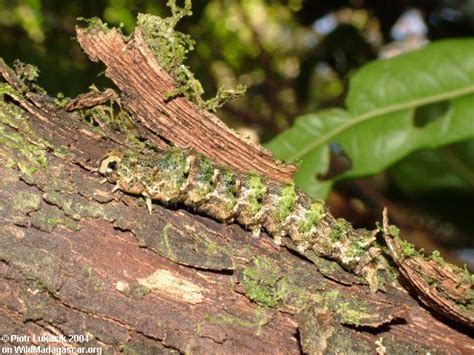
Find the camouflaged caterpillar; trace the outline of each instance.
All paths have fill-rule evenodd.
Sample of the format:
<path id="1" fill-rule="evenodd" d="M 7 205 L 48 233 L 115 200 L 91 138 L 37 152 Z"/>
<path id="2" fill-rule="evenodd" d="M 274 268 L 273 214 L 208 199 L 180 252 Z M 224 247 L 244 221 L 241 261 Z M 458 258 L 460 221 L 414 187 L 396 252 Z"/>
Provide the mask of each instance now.
<path id="1" fill-rule="evenodd" d="M 344 219 L 335 219 L 328 211 L 323 202 L 313 199 L 290 183 L 281 183 L 270 181 L 255 173 L 236 173 L 228 168 L 216 165 L 208 158 L 192 150 L 173 148 L 168 150 L 146 154 L 130 151 L 123 153 L 112 152 L 101 161 L 99 172 L 107 177 L 109 181 L 116 184 L 114 191 L 119 190 L 131 194 L 145 196 L 150 213 L 153 199 L 165 204 L 176 203 L 192 208 L 221 222 L 230 223 L 235 221 L 256 234 L 263 228 L 272 236 L 277 244 L 282 244 L 283 237 L 289 238 L 299 252 L 304 255 L 305 251 L 312 250 L 318 256 L 333 260 L 346 269 L 364 277 L 373 291 L 378 289 L 377 260 L 381 249 L 375 245 L 375 233 L 365 230 L 356 230 Z"/>

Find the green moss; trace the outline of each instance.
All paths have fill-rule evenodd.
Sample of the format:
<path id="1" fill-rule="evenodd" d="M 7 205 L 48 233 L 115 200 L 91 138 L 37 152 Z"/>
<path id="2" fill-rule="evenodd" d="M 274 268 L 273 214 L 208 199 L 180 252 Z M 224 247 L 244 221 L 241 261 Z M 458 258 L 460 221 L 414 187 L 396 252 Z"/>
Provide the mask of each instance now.
<path id="1" fill-rule="evenodd" d="M 256 334 L 258 337 L 261 333 L 261 331 L 263 326 L 268 323 L 268 314 L 266 309 L 261 307 L 257 307 L 255 311 L 255 320 Z"/>
<path id="2" fill-rule="evenodd" d="M 15 167 L 16 165 L 16 164 L 14 160 L 10 158 L 9 157 L 5 165 L 6 168 L 11 169 Z"/>
<path id="3" fill-rule="evenodd" d="M 251 174 L 246 182 L 246 187 L 248 190 L 247 196 L 249 212 L 254 215 L 260 211 L 262 207 L 262 201 L 265 191 L 265 183 L 262 177 L 256 174 Z"/>
<path id="4" fill-rule="evenodd" d="M 466 265 L 462 268 L 448 263 L 444 260 L 439 251 L 435 250 L 425 259 L 434 261 L 440 265 L 449 269 L 456 273 L 460 276 L 458 285 L 465 283 L 470 285 L 474 285 L 474 275 L 469 272 Z M 439 280 L 429 279 L 427 281 L 431 286 L 435 287 L 439 287 Z M 473 296 L 474 298 L 474 293 Z"/>
<path id="5" fill-rule="evenodd" d="M 211 255 L 216 254 L 220 251 L 221 247 L 214 241 L 210 239 L 204 237 L 202 238 L 206 246 L 206 254 Z"/>
<path id="6" fill-rule="evenodd" d="M 145 147 L 145 144 L 139 140 L 139 135 L 135 123 L 130 114 L 117 103 L 115 98 L 111 98 L 108 104 L 99 105 L 86 109 L 82 109 L 78 111 L 82 120 L 86 122 L 91 130 L 105 137 L 109 135 L 111 131 L 113 132 L 118 131 L 127 135 L 127 144 L 135 147 L 138 151 L 142 151 Z M 61 94 L 61 97 L 55 100 L 58 107 L 62 107 L 70 100 L 67 98 L 63 98 Z M 102 93 L 94 84 L 89 87 L 91 93 Z"/>
<path id="7" fill-rule="evenodd" d="M 0 99 L 3 99 L 5 95 L 9 95 L 10 96 L 15 95 L 15 91 L 13 87 L 10 85 L 6 83 L 0 83 Z"/>
<path id="8" fill-rule="evenodd" d="M 221 324 L 237 324 L 244 327 L 251 328 L 255 327 L 255 323 L 250 321 L 244 320 L 233 315 L 227 314 L 218 314 L 214 315 L 211 315 L 206 317 L 205 319 L 211 323 L 220 325 Z"/>
<path id="9" fill-rule="evenodd" d="M 330 238 L 332 242 L 336 242 L 342 240 L 350 229 L 351 227 L 350 223 L 345 220 L 341 218 L 337 219 L 336 223 L 331 232 L 330 237 Z"/>
<path id="10" fill-rule="evenodd" d="M 441 255 L 439 251 L 435 250 L 435 252 L 434 250 L 430 256 L 429 255 L 429 260 L 432 260 L 442 265 L 446 263 L 445 262 Z"/>
<path id="11" fill-rule="evenodd" d="M 211 160 L 205 156 L 200 154 L 198 154 L 196 160 L 196 164 L 198 164 L 197 174 L 196 177 L 199 182 L 207 183 L 211 183 L 214 172 L 215 166 Z"/>
<path id="12" fill-rule="evenodd" d="M 97 275 L 92 267 L 83 267 L 81 270 L 81 275 L 87 278 L 87 282 L 88 282 L 94 287 L 94 291 L 98 292 L 104 290 L 105 286 L 105 282 Z"/>
<path id="13" fill-rule="evenodd" d="M 222 168 L 222 169 L 219 175 L 219 181 L 222 190 L 221 193 L 222 196 L 221 199 L 224 204 L 224 208 L 229 211 L 233 209 L 237 202 L 237 198 L 236 196 L 237 190 L 236 177 L 235 173 L 231 170 Z"/>
<path id="14" fill-rule="evenodd" d="M 14 201 L 14 208 L 21 211 L 29 212 L 34 211 L 39 209 L 41 205 L 41 196 L 38 194 L 27 192 L 20 192 L 15 196 Z"/>
<path id="15" fill-rule="evenodd" d="M 402 254 L 406 257 L 411 257 L 419 255 L 414 246 L 414 245 L 402 239 L 400 239 L 400 243 L 401 249 Z"/>
<path id="16" fill-rule="evenodd" d="M 48 162 L 46 155 L 46 149 L 53 148 L 51 144 L 38 136 L 31 127 L 28 120 L 28 116 L 19 108 L 13 105 L 0 101 L 0 146 L 7 147 L 17 153 L 17 160 L 10 159 L 8 164 L 11 168 L 15 165 L 19 168 L 21 172 L 28 175 L 32 174 L 41 168 L 47 168 Z"/>
<path id="17" fill-rule="evenodd" d="M 65 97 L 65 96 L 62 92 L 58 92 L 55 99 L 55 102 L 57 106 L 63 108 L 68 103 L 69 99 L 70 98 Z"/>
<path id="18" fill-rule="evenodd" d="M 294 184 L 288 184 L 283 187 L 281 191 L 281 196 L 279 202 L 278 200 L 278 205 L 276 215 L 277 221 L 281 222 L 285 220 L 291 212 L 297 200 L 297 196 Z"/>
<path id="19" fill-rule="evenodd" d="M 188 155 L 185 150 L 178 148 L 179 149 L 173 148 L 172 148 L 166 151 L 166 161 L 168 162 L 170 171 L 171 170 L 183 170 L 186 166 L 186 162 Z"/>
<path id="20" fill-rule="evenodd" d="M 278 303 L 287 293 L 287 287 L 282 287 L 278 288 L 277 283 L 282 277 L 279 268 L 267 258 L 263 257 L 258 257 L 253 259 L 253 266 L 246 268 L 243 272 L 243 278 L 242 282 L 246 295 L 253 301 L 260 305 L 267 307 L 275 307 Z"/>
<path id="21" fill-rule="evenodd" d="M 34 278 L 30 278 L 29 280 L 31 283 L 31 287 L 33 290 L 44 291 L 48 290 L 48 288 L 41 280 Z"/>
<path id="22" fill-rule="evenodd" d="M 48 218 L 47 221 L 48 225 L 50 225 L 53 229 L 58 225 L 63 225 L 67 227 L 72 230 L 76 230 L 76 231 L 80 230 L 78 224 L 68 219 L 58 218 Z"/>
<path id="23" fill-rule="evenodd" d="M 317 201 L 312 204 L 310 209 L 306 212 L 304 220 L 300 223 L 299 229 L 301 232 L 306 233 L 310 232 L 313 227 L 317 226 L 326 214 L 326 210 L 323 202 Z"/>
<path id="24" fill-rule="evenodd" d="M 72 156 L 72 153 L 64 148 L 59 146 L 54 146 L 53 149 L 54 154 L 58 157 L 63 159 Z"/>
<path id="25" fill-rule="evenodd" d="M 248 275 L 245 275 L 243 283 L 244 289 L 248 297 L 253 301 L 263 306 L 268 307 L 275 307 L 280 299 L 278 295 L 273 288 L 268 286 L 264 286 L 256 280 L 251 279 Z"/>
<path id="26" fill-rule="evenodd" d="M 200 154 L 198 154 L 194 163 L 197 167 L 196 170 L 196 174 L 195 178 L 196 184 L 193 189 L 193 193 L 197 194 L 197 197 L 202 198 L 206 196 L 214 187 L 213 179 L 215 167 L 211 160 L 204 156 Z"/>
<path id="27" fill-rule="evenodd" d="M 24 173 L 30 175 L 38 170 L 38 167 L 47 168 L 48 164 L 45 149 L 36 145 L 29 143 L 22 134 L 11 132 L 7 132 L 4 127 L 0 125 L 0 144 L 12 149 L 19 153 L 26 160 L 17 162 L 18 168 Z"/>
<path id="28" fill-rule="evenodd" d="M 466 264 L 464 264 L 464 268 L 463 269 L 459 268 L 460 270 L 459 272 L 462 274 L 463 278 L 463 282 L 465 282 L 469 284 L 471 284 L 471 286 L 474 286 L 474 274 L 471 274 L 468 269 Z M 472 300 L 474 304 L 474 294 Z"/>
<path id="29" fill-rule="evenodd" d="M 195 333 L 196 335 L 200 337 L 201 335 L 202 322 L 200 322 L 196 324 Z"/>
<path id="30" fill-rule="evenodd" d="M 18 161 L 17 164 L 18 169 L 19 169 L 22 174 L 30 176 L 35 173 L 38 169 L 36 167 L 32 166 L 26 162 L 22 161 Z"/>
<path id="31" fill-rule="evenodd" d="M 29 64 L 24 63 L 17 59 L 17 60 L 14 61 L 13 66 L 15 73 L 20 80 L 24 83 L 32 82 L 36 81 L 39 76 L 39 70 L 36 66 Z"/>
<path id="32" fill-rule="evenodd" d="M 432 287 L 437 288 L 439 285 L 439 281 L 431 277 L 428 277 L 427 280 L 428 285 L 430 285 Z"/>
<path id="33" fill-rule="evenodd" d="M 102 218 L 108 221 L 112 221 L 115 219 L 114 210 L 100 203 L 88 200 L 80 196 L 73 197 L 69 195 L 55 191 L 51 191 L 43 195 L 43 198 L 48 202 L 62 209 L 64 214 L 75 220 L 80 220 L 87 217 L 98 218 Z"/>
<path id="34" fill-rule="evenodd" d="M 184 7 L 177 6 L 175 0 L 171 0 L 167 2 L 171 10 L 172 16 L 165 18 L 148 14 L 139 14 L 137 20 L 138 25 L 143 32 L 148 46 L 161 66 L 167 71 L 171 73 L 176 73 L 186 58 L 188 52 L 193 49 L 194 43 L 190 36 L 174 30 L 176 26 L 183 17 L 192 15 L 191 6 L 191 0 L 185 0 Z"/>
<path id="35" fill-rule="evenodd" d="M 388 232 L 389 232 L 391 236 L 398 237 L 399 237 L 400 233 L 400 231 L 398 227 L 394 225 L 389 225 L 388 228 Z"/>
<path id="36" fill-rule="evenodd" d="M 337 305 L 336 309 L 336 313 L 341 319 L 345 323 L 357 326 L 361 325 L 363 318 L 369 317 L 367 316 L 369 315 L 354 308 L 353 309 L 354 305 L 348 302 L 342 302 Z"/>
<path id="37" fill-rule="evenodd" d="M 73 231 L 81 230 L 77 222 L 70 218 L 65 216 L 63 212 L 58 208 L 49 205 L 31 214 L 32 224 L 41 230 L 47 231 L 49 232 L 55 229 L 59 224 Z"/>
<path id="38" fill-rule="evenodd" d="M 350 247 L 346 252 L 346 256 L 350 258 L 355 258 L 360 257 L 365 254 L 365 253 L 370 245 L 370 239 L 371 235 L 369 234 L 370 235 L 363 236 L 359 238 L 352 240 Z"/>
<path id="39" fill-rule="evenodd" d="M 219 325 L 226 324 L 234 324 L 243 327 L 248 328 L 252 328 L 256 329 L 256 333 L 258 336 L 261 332 L 262 326 L 268 322 L 268 315 L 266 309 L 262 309 L 261 307 L 257 307 L 255 311 L 255 320 L 253 321 L 245 320 L 236 316 L 229 314 L 223 314 L 223 313 L 212 315 L 205 316 L 205 320 L 211 323 Z"/>
<path id="40" fill-rule="evenodd" d="M 210 99 L 203 102 L 202 107 L 207 110 L 214 112 L 219 108 L 226 104 L 229 101 L 233 99 L 244 95 L 246 91 L 246 86 L 242 85 L 237 85 L 236 87 L 231 89 L 227 89 L 220 87 L 217 92 L 215 97 Z"/>
<path id="41" fill-rule="evenodd" d="M 187 155 L 184 150 L 180 149 L 169 149 L 164 155 L 162 160 L 161 158 L 157 164 L 161 170 L 160 172 L 167 177 L 167 180 L 172 182 L 176 184 L 174 188 L 179 189 L 185 184 L 187 179 L 186 177 Z"/>
<path id="42" fill-rule="evenodd" d="M 283 304 L 300 309 L 308 302 L 308 299 L 314 296 L 310 290 L 319 288 L 322 285 L 316 285 L 312 283 L 308 288 L 306 277 L 311 277 L 307 280 L 315 281 L 311 276 L 299 273 L 295 274 L 292 273 L 288 274 L 283 273 L 272 261 L 264 257 L 253 258 L 252 264 L 243 271 L 241 283 L 248 298 L 264 308 L 272 308 Z"/>
<path id="43" fill-rule="evenodd" d="M 234 97 L 241 96 L 245 91 L 244 86 L 239 86 L 233 89 L 226 90 L 221 88 L 215 97 L 206 101 L 202 97 L 204 93 L 202 85 L 195 77 L 191 70 L 183 64 L 187 57 L 188 52 L 193 50 L 195 42 L 190 36 L 175 30 L 176 25 L 183 17 L 192 15 L 191 6 L 191 0 L 185 0 L 184 7 L 177 6 L 175 0 L 169 0 L 167 4 L 170 7 L 172 16 L 165 18 L 148 14 L 138 14 L 138 25 L 143 32 L 147 45 L 160 65 L 177 81 L 177 87 L 172 91 L 167 93 L 165 98 L 168 100 L 178 96 L 183 95 L 200 107 L 209 110 L 214 111 L 226 102 Z"/>
<path id="44" fill-rule="evenodd" d="M 0 100 L 0 123 L 10 127 L 17 131 L 22 137 L 28 137 L 27 142 L 39 148 L 48 148 L 53 150 L 54 146 L 37 134 L 31 127 L 29 117 L 20 107 Z M 7 94 L 18 101 L 21 94 L 16 92 L 12 92 Z"/>
<path id="45" fill-rule="evenodd" d="M 325 293 L 324 297 L 329 300 L 337 299 L 339 297 L 340 293 L 338 290 L 332 290 Z"/>
<path id="46" fill-rule="evenodd" d="M 334 312 L 342 323 L 349 324 L 356 326 L 364 325 L 367 322 L 364 320 L 370 320 L 373 316 L 373 312 L 364 300 L 353 297 L 349 297 L 336 290 L 332 290 L 324 293 L 319 301 L 321 308 L 328 309 Z"/>
<path id="47" fill-rule="evenodd" d="M 78 17 L 76 20 L 80 22 L 84 22 L 87 26 L 88 31 L 89 30 L 97 30 L 108 31 L 109 29 L 108 24 L 102 21 L 100 18 L 96 17 L 88 18 Z"/>
<path id="48" fill-rule="evenodd" d="M 36 66 L 29 64 L 24 63 L 17 59 L 13 63 L 14 75 L 18 78 L 20 83 L 22 84 L 20 89 L 19 89 L 22 94 L 28 91 L 33 91 L 44 95 L 47 93 L 43 88 L 36 84 L 36 81 L 39 76 L 39 70 Z"/>

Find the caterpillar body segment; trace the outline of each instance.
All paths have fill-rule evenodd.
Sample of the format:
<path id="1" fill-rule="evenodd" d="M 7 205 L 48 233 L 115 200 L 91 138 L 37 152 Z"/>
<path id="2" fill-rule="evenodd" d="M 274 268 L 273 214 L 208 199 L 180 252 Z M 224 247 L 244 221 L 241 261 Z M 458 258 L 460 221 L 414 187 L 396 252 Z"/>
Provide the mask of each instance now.
<path id="1" fill-rule="evenodd" d="M 261 229 L 265 229 L 280 244 L 283 237 L 288 236 L 301 254 L 311 249 L 316 255 L 333 260 L 348 270 L 364 277 L 373 291 L 377 289 L 377 272 L 380 249 L 375 243 L 375 234 L 369 231 L 355 230 L 346 220 L 334 218 L 325 207 L 324 203 L 313 199 L 290 183 L 282 183 L 270 181 L 255 173 L 239 173 L 225 167 L 219 166 L 206 157 L 191 150 L 175 148 L 147 155 L 132 151 L 124 153 L 111 153 L 102 160 L 99 171 L 124 192 L 146 197 L 149 210 L 153 199 L 165 204 L 178 203 L 225 223 L 237 222 L 246 228 L 258 234 Z"/>

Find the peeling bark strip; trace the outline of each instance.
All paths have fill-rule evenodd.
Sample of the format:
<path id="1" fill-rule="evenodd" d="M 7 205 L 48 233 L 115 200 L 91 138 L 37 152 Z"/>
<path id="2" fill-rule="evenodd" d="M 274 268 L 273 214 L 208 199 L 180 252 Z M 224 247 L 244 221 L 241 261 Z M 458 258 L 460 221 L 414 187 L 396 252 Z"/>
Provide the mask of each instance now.
<path id="1" fill-rule="evenodd" d="M 407 256 L 403 254 L 402 240 L 398 237 L 397 233 L 391 233 L 388 223 L 387 211 L 385 208 L 384 213 L 384 234 L 387 245 L 392 256 L 397 265 L 400 272 L 415 290 L 419 299 L 426 305 L 441 315 L 460 323 L 474 330 L 474 307 L 473 303 L 474 295 L 474 281 L 473 276 L 469 274 L 467 270 L 460 270 L 456 267 L 447 263 L 437 254 L 432 258 L 428 260 L 421 255 L 417 253 Z"/>
<path id="2" fill-rule="evenodd" d="M 273 160 L 270 154 L 259 146 L 244 140 L 226 126 L 215 115 L 199 108 L 183 97 L 177 97 L 169 101 L 166 100 L 166 93 L 172 92 L 175 88 L 175 82 L 166 71 L 161 68 L 145 43 L 142 31 L 137 27 L 130 40 L 126 43 L 122 34 L 115 29 L 105 30 L 95 29 L 89 30 L 82 28 L 76 28 L 78 42 L 93 61 L 102 61 L 106 66 L 106 75 L 120 88 L 123 104 L 148 129 L 151 140 L 156 141 L 158 137 L 163 137 L 183 148 L 191 147 L 222 165 L 231 167 L 240 172 L 257 171 L 276 181 L 290 181 L 296 168 Z"/>

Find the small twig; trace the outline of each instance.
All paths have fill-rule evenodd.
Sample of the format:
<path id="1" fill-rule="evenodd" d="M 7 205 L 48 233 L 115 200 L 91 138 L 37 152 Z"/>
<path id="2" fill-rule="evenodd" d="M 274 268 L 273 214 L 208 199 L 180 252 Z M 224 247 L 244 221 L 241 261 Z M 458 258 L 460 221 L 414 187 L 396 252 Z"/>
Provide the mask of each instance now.
<path id="1" fill-rule="evenodd" d="M 72 111 L 81 109 L 94 107 L 105 103 L 111 100 L 115 101 L 120 98 L 114 90 L 109 88 L 102 92 L 98 91 L 93 91 L 80 95 L 75 99 L 65 105 L 66 111 Z"/>

